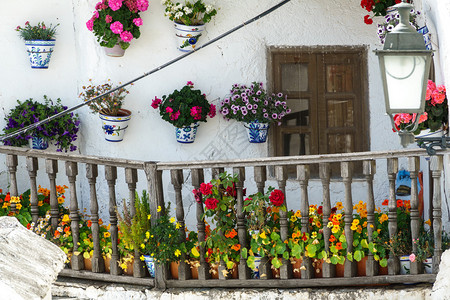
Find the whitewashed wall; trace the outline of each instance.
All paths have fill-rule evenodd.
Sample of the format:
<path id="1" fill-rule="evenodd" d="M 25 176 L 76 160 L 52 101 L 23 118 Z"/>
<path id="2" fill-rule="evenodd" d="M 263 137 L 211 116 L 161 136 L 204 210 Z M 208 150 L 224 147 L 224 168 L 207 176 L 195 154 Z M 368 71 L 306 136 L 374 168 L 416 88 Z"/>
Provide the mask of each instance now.
<path id="1" fill-rule="evenodd" d="M 136 83 L 130 90 L 125 106 L 133 112 L 133 118 L 124 141 L 120 143 L 109 143 L 104 140 L 98 116 L 90 113 L 87 107 L 78 111 L 82 122 L 78 144 L 80 154 L 107 156 L 141 160 L 169 161 L 263 157 L 268 156 L 268 145 L 255 145 L 247 143 L 243 126 L 235 122 L 227 122 L 219 116 L 201 125 L 195 143 L 190 145 L 179 144 L 175 141 L 173 126 L 160 119 L 158 112 L 150 107 L 151 99 L 156 96 L 160 97 L 182 87 L 189 79 L 216 104 L 226 95 L 233 83 L 266 82 L 267 46 L 362 45 L 368 48 L 368 66 L 371 151 L 399 149 L 398 137 L 392 132 L 389 119 L 384 112 L 384 102 L 377 59 L 372 50 L 382 47 L 376 35 L 376 24 L 366 26 L 363 21 L 365 11 L 360 8 L 359 1 L 350 0 L 330 1 L 326 0 L 308 1 L 293 1 L 275 12 L 179 62 Z M 163 16 L 164 7 L 157 1 L 151 1 L 148 11 L 141 14 L 144 24 L 141 28 L 141 37 L 133 42 L 122 58 L 107 57 L 97 43 L 93 34 L 84 25 L 91 15 L 97 0 L 49 0 L 43 1 L 22 0 L 3 2 L 0 17 L 3 21 L 0 30 L 4 43 L 0 50 L 0 102 L 6 114 L 16 104 L 15 99 L 25 100 L 31 97 L 38 99 L 45 94 L 52 98 L 61 98 L 66 105 L 72 106 L 81 102 L 77 96 L 90 78 L 99 84 L 109 78 L 116 82 L 126 82 L 182 54 L 176 50 L 172 23 Z M 34 70 L 30 68 L 23 42 L 14 30 L 17 25 L 23 25 L 27 20 L 33 22 L 60 23 L 55 50 L 48 70 Z M 216 1 L 215 5 L 220 7 L 218 14 L 207 26 L 203 41 L 209 40 L 269 8 L 275 1 L 255 0 L 238 1 Z M 450 70 L 450 59 L 444 50 L 449 37 L 443 38 L 442 30 L 448 31 L 448 13 L 450 9 L 448 1 L 429 0 L 424 3 L 438 32 L 442 70 L 443 75 Z M 381 201 L 387 197 L 387 180 L 376 181 L 377 201 Z M 354 199 L 365 200 L 365 191 L 355 191 Z M 80 187 L 81 199 L 89 199 L 86 188 Z M 6 186 L 6 173 L 0 175 L 1 186 Z M 141 177 L 138 189 L 146 188 L 145 179 Z M 100 188 L 99 193 L 106 199 L 106 189 Z M 380 165 L 378 173 L 385 173 L 385 167 Z M 335 198 L 343 198 L 340 190 Z M 0 128 L 6 124 L 1 117 Z M 42 185 L 49 181 L 41 177 Z M 317 195 L 321 195 L 320 189 L 316 189 Z"/>

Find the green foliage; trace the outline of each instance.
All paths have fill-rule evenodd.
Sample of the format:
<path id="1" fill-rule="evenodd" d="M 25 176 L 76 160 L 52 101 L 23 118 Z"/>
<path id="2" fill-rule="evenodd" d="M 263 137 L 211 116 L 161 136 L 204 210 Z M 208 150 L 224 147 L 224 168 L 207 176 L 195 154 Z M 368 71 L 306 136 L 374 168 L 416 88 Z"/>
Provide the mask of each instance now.
<path id="1" fill-rule="evenodd" d="M 196 2 L 185 1 L 184 5 L 178 2 L 177 1 L 175 5 L 171 0 L 163 0 L 163 5 L 167 6 L 165 7 L 165 16 L 169 17 L 170 20 L 180 24 L 188 25 L 189 26 L 205 24 L 211 21 L 211 18 L 217 14 L 217 10 L 210 5 L 206 5 L 200 0 L 194 1 Z"/>
<path id="2" fill-rule="evenodd" d="M 158 264 L 180 261 L 181 250 L 186 251 L 186 246 L 180 242 L 180 224 L 176 222 L 174 217 L 170 217 L 169 213 L 170 211 L 170 202 L 156 220 L 149 230 L 145 233 L 146 237 L 144 241 L 144 247 L 140 249 L 142 253 L 152 256 Z"/>
<path id="3" fill-rule="evenodd" d="M 26 41 L 33 40 L 52 40 L 54 37 L 56 33 L 56 27 L 60 25 L 58 24 L 52 27 L 52 23 L 48 28 L 44 23 L 45 22 L 40 22 L 35 26 L 31 26 L 29 22 L 27 21 L 24 28 L 17 26 L 16 31 L 18 31 L 20 36 Z"/>
<path id="4" fill-rule="evenodd" d="M 131 215 L 130 210 L 127 206 L 125 200 L 123 202 L 123 216 L 118 212 L 117 212 L 121 237 L 124 246 L 131 250 L 137 249 L 141 249 L 141 245 L 145 243 L 146 236 L 146 232 L 150 230 L 150 217 L 149 198 L 147 193 L 144 189 L 140 198 L 136 191 L 135 200 L 135 214 L 132 218 Z"/>
<path id="5" fill-rule="evenodd" d="M 130 93 L 125 88 L 121 88 L 109 94 L 87 104 L 92 111 L 92 113 L 100 113 L 109 116 L 116 116 L 119 114 L 119 110 L 122 108 L 125 97 Z M 95 86 L 91 84 L 87 86 L 83 86 L 83 92 L 80 93 L 79 97 L 85 102 L 100 95 L 105 93 L 113 89 L 113 85 L 109 83 L 110 79 L 108 79 L 108 83 L 103 84 Z M 89 80 L 91 83 L 92 79 Z"/>
<path id="6" fill-rule="evenodd" d="M 54 141 L 58 151 L 67 150 L 73 151 L 78 148 L 72 144 L 77 138 L 77 133 L 79 129 L 79 120 L 77 114 L 69 113 L 41 125 L 31 130 L 6 140 L 4 140 L 4 145 L 17 146 L 27 145 L 29 140 L 32 136 L 36 137 L 43 138 L 49 141 Z M 35 101 L 31 98 L 23 102 L 17 100 L 18 105 L 10 110 L 9 114 L 5 116 L 6 125 L 2 132 L 9 134 L 27 126 L 46 119 L 51 116 L 66 110 L 68 106 L 63 106 L 59 97 L 54 103 L 51 99 L 44 95 L 44 102 L 42 103 Z"/>

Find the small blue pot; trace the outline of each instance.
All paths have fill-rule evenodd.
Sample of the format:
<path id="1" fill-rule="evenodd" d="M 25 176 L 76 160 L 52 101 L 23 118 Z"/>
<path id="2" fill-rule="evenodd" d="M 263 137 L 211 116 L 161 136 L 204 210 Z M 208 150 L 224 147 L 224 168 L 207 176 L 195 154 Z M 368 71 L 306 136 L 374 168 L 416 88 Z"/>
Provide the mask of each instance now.
<path id="1" fill-rule="evenodd" d="M 248 137 L 250 143 L 265 143 L 267 139 L 268 130 L 269 126 L 269 123 L 250 122 L 248 123 L 244 123 L 244 127 L 245 127 L 247 131 Z"/>
<path id="2" fill-rule="evenodd" d="M 175 127 L 176 138 L 177 142 L 182 143 L 193 143 L 195 140 L 195 138 L 199 124 L 199 122 L 195 122 L 197 123 L 194 123 L 189 126 L 185 126 L 181 128 Z"/>

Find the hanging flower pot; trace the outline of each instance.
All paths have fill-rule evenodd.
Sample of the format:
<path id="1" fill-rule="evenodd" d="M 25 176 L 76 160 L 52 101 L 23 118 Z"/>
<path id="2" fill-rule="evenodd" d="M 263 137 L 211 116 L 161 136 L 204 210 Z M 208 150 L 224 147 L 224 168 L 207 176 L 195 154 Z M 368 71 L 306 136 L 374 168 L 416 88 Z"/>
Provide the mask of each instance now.
<path id="1" fill-rule="evenodd" d="M 103 47 L 106 55 L 112 57 L 120 57 L 124 56 L 125 50 L 118 44 L 116 44 L 113 48 Z"/>
<path id="2" fill-rule="evenodd" d="M 205 25 L 200 25 L 190 26 L 174 22 L 174 25 L 176 37 L 177 49 L 184 52 L 189 52 L 195 49 L 198 40 L 204 31 Z"/>
<path id="3" fill-rule="evenodd" d="M 426 25 L 417 30 L 417 32 L 421 33 L 423 36 L 426 48 L 426 50 L 432 50 L 431 38 L 429 32 L 429 31 Z"/>
<path id="4" fill-rule="evenodd" d="M 184 126 L 181 128 L 175 127 L 176 138 L 177 142 L 182 143 L 193 143 L 195 140 L 195 138 L 199 124 L 199 122 L 195 122 L 197 123 L 194 123 L 189 126 Z"/>
<path id="5" fill-rule="evenodd" d="M 49 65 L 50 60 L 55 44 L 55 40 L 26 40 L 25 43 L 27 51 L 30 61 L 32 68 L 43 69 L 47 69 Z"/>
<path id="6" fill-rule="evenodd" d="M 245 127 L 247 131 L 248 137 L 250 143 L 262 143 L 266 142 L 269 125 L 269 123 L 249 122 L 251 123 L 244 123 L 244 127 Z"/>
<path id="7" fill-rule="evenodd" d="M 260 272 L 259 268 L 261 263 L 261 257 L 259 256 L 255 256 L 254 265 L 255 263 L 255 268 L 251 270 L 251 278 L 254 279 L 260 279 Z"/>
<path id="8" fill-rule="evenodd" d="M 414 136 L 417 138 L 427 138 L 442 137 L 445 133 L 444 129 L 442 128 L 439 129 L 433 132 L 430 131 L 430 129 L 425 129 L 421 130 L 421 132 L 417 135 Z"/>
<path id="9" fill-rule="evenodd" d="M 129 120 L 131 119 L 131 111 L 124 109 L 120 109 L 117 116 L 110 116 L 99 113 L 99 116 L 102 122 L 102 128 L 104 132 L 106 140 L 110 142 L 119 142 L 123 140 L 125 132 L 128 127 Z"/>
<path id="10" fill-rule="evenodd" d="M 44 138 L 38 137 L 33 137 L 29 139 L 30 148 L 40 150 L 44 150 L 48 148 L 48 140 Z"/>
<path id="11" fill-rule="evenodd" d="M 148 255 L 144 255 L 144 260 L 149 272 L 150 276 L 150 277 L 154 278 L 155 276 L 155 267 L 154 258 Z"/>

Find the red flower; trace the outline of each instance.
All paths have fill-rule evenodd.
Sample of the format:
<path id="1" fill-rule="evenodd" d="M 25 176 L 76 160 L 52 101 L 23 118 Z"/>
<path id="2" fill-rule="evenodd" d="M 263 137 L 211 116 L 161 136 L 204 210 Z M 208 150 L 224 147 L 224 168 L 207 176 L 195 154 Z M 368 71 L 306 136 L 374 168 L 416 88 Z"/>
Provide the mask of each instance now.
<path id="1" fill-rule="evenodd" d="M 373 20 L 371 19 L 369 15 L 365 15 L 367 16 L 364 16 L 364 22 L 369 25 L 373 24 Z"/>
<path id="2" fill-rule="evenodd" d="M 330 242 L 332 242 L 336 241 L 336 239 L 334 235 L 331 235 L 329 239 Z"/>
<path id="3" fill-rule="evenodd" d="M 200 191 L 195 189 L 192 190 L 192 191 L 194 195 L 195 199 L 197 203 L 202 203 L 202 195 Z"/>
<path id="4" fill-rule="evenodd" d="M 212 184 L 210 183 L 201 183 L 199 190 L 203 195 L 208 195 L 212 194 Z"/>
<path id="5" fill-rule="evenodd" d="M 323 206 L 319 206 L 317 212 L 319 215 L 323 214 Z"/>
<path id="6" fill-rule="evenodd" d="M 31 224 L 29 222 L 27 225 L 27 229 L 30 229 L 31 228 Z"/>
<path id="7" fill-rule="evenodd" d="M 336 248 L 337 250 L 341 250 L 342 248 L 342 244 L 343 243 L 340 242 L 336 243 Z"/>
<path id="8" fill-rule="evenodd" d="M 302 239 L 303 241 L 307 241 L 308 239 L 308 235 L 307 237 L 306 233 L 303 233 Z"/>
<path id="9" fill-rule="evenodd" d="M 275 189 L 276 190 L 272 191 L 270 196 L 269 197 L 269 198 L 271 202 L 274 206 L 279 206 L 283 205 L 285 196 L 281 190 Z"/>
<path id="10" fill-rule="evenodd" d="M 92 221 L 90 220 L 88 220 L 87 225 L 89 227 L 93 226 L 92 225 Z"/>
<path id="11" fill-rule="evenodd" d="M 217 208 L 217 206 L 218 202 L 220 201 L 214 198 L 209 198 L 205 200 L 205 205 L 207 209 L 211 209 L 212 210 Z"/>
<path id="12" fill-rule="evenodd" d="M 397 207 L 402 207 L 403 205 L 403 200 L 397 200 Z"/>
<path id="13" fill-rule="evenodd" d="M 9 202 L 10 200 L 10 194 L 8 191 L 7 195 L 6 195 L 4 200 L 6 201 L 4 202 Z"/>
<path id="14" fill-rule="evenodd" d="M 389 202 L 388 198 L 387 200 L 386 198 L 382 203 L 383 206 L 388 206 Z"/>

